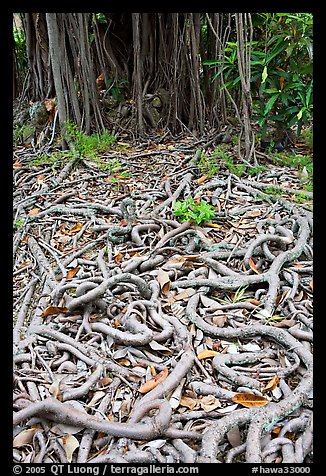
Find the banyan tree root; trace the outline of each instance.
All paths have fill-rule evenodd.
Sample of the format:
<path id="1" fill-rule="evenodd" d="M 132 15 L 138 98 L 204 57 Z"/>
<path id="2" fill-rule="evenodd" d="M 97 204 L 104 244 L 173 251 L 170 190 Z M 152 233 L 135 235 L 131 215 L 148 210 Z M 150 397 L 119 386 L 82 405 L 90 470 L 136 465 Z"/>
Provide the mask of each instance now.
<path id="1" fill-rule="evenodd" d="M 196 182 L 202 174 L 191 160 L 197 154 L 186 144 L 180 144 L 173 150 L 134 153 L 130 159 L 119 153 L 119 160 L 133 169 L 132 178 L 114 188 L 101 173 L 69 166 L 55 183 L 51 178 L 51 167 L 38 171 L 48 183 L 48 188 L 33 187 L 35 167 L 28 167 L 29 155 L 22 159 L 25 168 L 15 171 L 15 209 L 28 223 L 28 234 L 20 230 L 15 239 L 14 412 L 14 460 L 18 462 L 64 462 L 68 460 L 65 444 L 67 434 L 73 435 L 77 445 L 72 457 L 72 462 L 170 463 L 233 462 L 278 463 L 306 463 L 312 460 L 312 357 L 313 345 L 312 294 L 312 216 L 310 212 L 282 197 L 274 201 L 263 192 L 264 188 L 230 174 L 222 174 L 203 183 Z M 216 218 L 199 226 L 189 221 L 178 222 L 173 214 L 174 202 L 192 196 L 215 206 Z M 244 407 L 243 398 L 249 398 L 263 401 L 264 406 Z M 275 169 L 260 174 L 267 187 Z M 161 175 L 164 168 L 170 172 L 166 178 Z"/>

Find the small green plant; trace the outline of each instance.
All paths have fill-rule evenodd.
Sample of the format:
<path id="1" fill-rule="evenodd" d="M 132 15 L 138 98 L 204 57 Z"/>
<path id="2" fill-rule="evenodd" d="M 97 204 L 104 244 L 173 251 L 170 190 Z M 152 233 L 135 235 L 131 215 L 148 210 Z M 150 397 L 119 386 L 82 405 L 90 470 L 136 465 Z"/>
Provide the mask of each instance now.
<path id="1" fill-rule="evenodd" d="M 225 299 L 217 298 L 213 298 L 225 304 L 243 302 L 253 297 L 245 293 L 249 285 L 245 285 L 247 286 L 240 287 L 233 293 L 229 296 L 228 297 L 227 295 Z"/>
<path id="2" fill-rule="evenodd" d="M 307 127 L 309 128 L 306 128 L 301 131 L 301 135 L 299 139 L 302 139 L 305 144 L 309 149 L 313 149 L 313 131 L 312 127 Z"/>
<path id="3" fill-rule="evenodd" d="M 242 163 L 240 164 L 235 164 L 231 155 L 225 149 L 226 145 L 220 145 L 215 148 L 215 149 L 212 156 L 216 162 L 217 158 L 218 160 L 223 162 L 230 172 L 238 176 L 242 176 L 246 169 L 246 165 Z"/>
<path id="4" fill-rule="evenodd" d="M 70 121 L 66 121 L 65 126 L 67 139 L 73 142 L 73 148 L 76 154 L 77 155 L 82 158 L 94 158 L 98 154 L 104 152 L 113 145 L 116 140 L 115 135 L 111 134 L 107 131 L 105 131 L 101 134 L 95 133 L 88 135 L 79 130 L 78 126 Z"/>
<path id="5" fill-rule="evenodd" d="M 116 159 L 109 159 L 105 161 L 100 160 L 100 159 L 95 157 L 93 160 L 97 163 L 99 170 L 105 171 L 109 173 L 110 174 L 113 172 L 115 172 L 122 168 L 122 164 Z"/>
<path id="6" fill-rule="evenodd" d="M 22 218 L 19 218 L 15 219 L 15 220 L 13 224 L 14 229 L 20 229 L 24 226 L 25 220 Z"/>
<path id="7" fill-rule="evenodd" d="M 131 175 L 132 174 L 128 171 L 122 171 L 119 175 L 112 177 L 111 180 L 112 183 L 116 183 L 120 181 L 122 178 L 122 180 L 130 177 Z"/>
<path id="8" fill-rule="evenodd" d="M 49 155 L 41 155 L 29 161 L 29 164 L 32 165 L 38 166 L 45 165 L 49 165 L 53 166 L 58 165 L 64 160 L 62 159 L 69 157 L 69 153 L 65 153 L 63 156 L 63 152 L 54 152 L 53 154 Z"/>
<path id="9" fill-rule="evenodd" d="M 265 166 L 259 165 L 257 166 L 253 166 L 248 168 L 246 172 L 248 173 L 248 175 L 254 176 L 258 174 L 263 171 L 269 169 Z"/>
<path id="10" fill-rule="evenodd" d="M 35 128 L 29 125 L 25 124 L 24 124 L 20 126 L 16 126 L 13 131 L 13 143 L 17 145 L 23 143 L 33 136 L 35 132 Z"/>
<path id="11" fill-rule="evenodd" d="M 182 201 L 178 201 L 174 204 L 173 211 L 174 215 L 179 217 L 181 222 L 188 221 L 194 221 L 198 225 L 205 221 L 208 221 L 214 218 L 215 214 L 215 210 L 213 206 L 207 203 L 203 200 L 198 201 L 190 197 Z"/>
<path id="12" fill-rule="evenodd" d="M 272 156 L 272 160 L 277 164 L 281 164 L 286 166 L 292 169 L 296 169 L 302 185 L 307 191 L 312 191 L 313 185 L 313 158 L 309 155 L 305 155 L 289 153 L 285 154 L 276 154 Z"/>
<path id="13" fill-rule="evenodd" d="M 196 165 L 199 170 L 203 175 L 207 175 L 210 178 L 217 174 L 219 172 L 220 168 L 215 159 L 211 157 L 207 157 L 202 150 L 199 150 L 197 154 Z"/>

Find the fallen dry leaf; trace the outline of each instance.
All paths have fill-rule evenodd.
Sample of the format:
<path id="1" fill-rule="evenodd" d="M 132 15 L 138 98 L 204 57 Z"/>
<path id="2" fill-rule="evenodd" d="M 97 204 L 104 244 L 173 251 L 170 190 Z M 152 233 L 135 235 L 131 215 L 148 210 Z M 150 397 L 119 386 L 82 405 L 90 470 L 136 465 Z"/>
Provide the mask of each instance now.
<path id="1" fill-rule="evenodd" d="M 167 378 L 168 374 L 168 369 L 166 368 L 152 378 L 147 381 L 140 387 L 138 391 L 141 393 L 146 393 L 155 388 L 158 384 L 162 382 Z"/>
<path id="2" fill-rule="evenodd" d="M 79 231 L 80 231 L 83 225 L 82 224 L 78 222 L 72 229 L 68 232 L 70 236 L 75 234 Z"/>
<path id="3" fill-rule="evenodd" d="M 48 306 L 42 313 L 43 316 L 56 315 L 61 313 L 65 313 L 69 312 L 69 309 L 65 307 L 62 307 Z"/>
<path id="4" fill-rule="evenodd" d="M 100 387 L 104 387 L 110 384 L 111 382 L 112 384 L 112 378 L 108 377 L 102 377 L 104 378 L 100 378 L 97 383 Z"/>
<path id="5" fill-rule="evenodd" d="M 209 177 L 206 175 L 205 175 L 201 177 L 197 180 L 197 184 L 199 184 L 199 185 L 205 182 Z"/>
<path id="6" fill-rule="evenodd" d="M 53 398 L 55 398 L 60 401 L 62 401 L 62 393 L 60 387 L 60 380 L 54 380 L 50 386 L 49 387 L 49 392 Z"/>
<path id="7" fill-rule="evenodd" d="M 79 443 L 77 439 L 77 438 L 72 435 L 68 435 L 66 436 L 65 436 L 61 439 L 63 448 L 64 448 L 66 454 L 67 462 L 71 464 L 73 452 L 79 447 Z"/>
<path id="8" fill-rule="evenodd" d="M 150 364 L 150 365 L 151 374 L 154 378 L 157 374 L 155 367 L 154 368 L 153 364 Z"/>
<path id="9" fill-rule="evenodd" d="M 45 177 L 46 179 L 46 176 L 44 175 L 42 175 L 36 178 L 36 182 L 38 183 L 42 182 Z"/>
<path id="10" fill-rule="evenodd" d="M 77 274 L 80 269 L 79 267 L 75 268 L 74 268 L 68 271 L 67 274 L 66 279 L 71 279 Z"/>
<path id="11" fill-rule="evenodd" d="M 221 404 L 219 400 L 215 396 L 211 395 L 206 395 L 208 396 L 203 396 L 200 400 L 200 406 L 203 410 L 208 412 L 211 411 L 215 410 L 217 408 L 221 407 Z"/>
<path id="12" fill-rule="evenodd" d="M 162 294 L 167 294 L 170 289 L 171 283 L 168 273 L 161 268 L 159 268 L 157 278 L 157 280 L 160 286 Z"/>
<path id="13" fill-rule="evenodd" d="M 205 350 L 200 352 L 199 352 L 197 356 L 199 360 L 205 359 L 208 358 L 213 357 L 220 354 L 221 353 L 213 350 Z"/>
<path id="14" fill-rule="evenodd" d="M 37 428 L 32 428 L 25 430 L 21 431 L 18 435 L 16 435 L 13 441 L 13 447 L 16 448 L 23 446 L 32 442 L 34 435 L 38 430 Z"/>
<path id="15" fill-rule="evenodd" d="M 232 401 L 236 403 L 240 404 L 248 408 L 264 406 L 270 402 L 267 398 L 258 396 L 254 394 L 244 393 L 238 393 L 232 397 Z"/>
<path id="16" fill-rule="evenodd" d="M 97 390 L 92 397 L 91 401 L 87 404 L 89 407 L 93 406 L 99 401 L 106 395 L 106 392 L 105 392 L 101 390 Z"/>
<path id="17" fill-rule="evenodd" d="M 181 406 L 184 406 L 192 410 L 200 408 L 200 403 L 198 399 L 196 399 L 186 396 L 182 396 L 180 403 Z"/>
<path id="18" fill-rule="evenodd" d="M 206 226 L 213 228 L 222 228 L 222 225 L 217 224 L 213 223 L 207 223 Z"/>
<path id="19" fill-rule="evenodd" d="M 115 264 L 120 264 L 124 256 L 124 254 L 120 252 L 117 252 L 114 256 L 114 261 L 117 263 Z"/>
<path id="20" fill-rule="evenodd" d="M 279 379 L 277 375 L 273 375 L 275 376 L 267 383 L 265 387 L 262 391 L 262 393 L 266 393 L 266 392 L 274 390 L 277 386 L 279 382 Z"/>
<path id="21" fill-rule="evenodd" d="M 261 304 L 262 303 L 258 300 L 252 298 L 250 299 L 246 299 L 245 302 L 248 302 L 252 304 L 257 306 Z"/>
<path id="22" fill-rule="evenodd" d="M 253 258 L 249 258 L 248 262 L 251 269 L 257 274 L 259 274 L 259 272 L 253 260 L 251 259 Z"/>
<path id="23" fill-rule="evenodd" d="M 33 208 L 33 209 L 29 211 L 27 215 L 29 216 L 33 216 L 37 214 L 38 214 L 39 210 L 38 208 Z"/>

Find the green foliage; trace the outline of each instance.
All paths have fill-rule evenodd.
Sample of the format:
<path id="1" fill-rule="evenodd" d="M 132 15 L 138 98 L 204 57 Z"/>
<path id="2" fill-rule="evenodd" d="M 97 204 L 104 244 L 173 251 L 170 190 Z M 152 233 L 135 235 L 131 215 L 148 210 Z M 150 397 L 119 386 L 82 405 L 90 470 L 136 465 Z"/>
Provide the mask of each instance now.
<path id="1" fill-rule="evenodd" d="M 313 158 L 309 155 L 305 155 L 289 153 L 285 154 L 284 153 L 275 155 L 271 159 L 277 164 L 281 164 L 286 166 L 292 169 L 296 169 L 299 178 L 301 183 L 305 190 L 309 191 L 313 191 Z"/>
<path id="2" fill-rule="evenodd" d="M 230 172 L 240 177 L 246 172 L 249 175 L 256 175 L 260 172 L 267 169 L 267 167 L 261 165 L 249 167 L 242 163 L 235 163 L 234 159 L 227 150 L 227 146 L 223 144 L 217 146 L 211 156 L 207 156 L 201 149 L 197 155 L 196 165 L 202 174 L 206 175 L 210 178 L 214 176 L 224 168 L 226 167 Z"/>
<path id="3" fill-rule="evenodd" d="M 307 128 L 306 128 L 301 131 L 301 135 L 299 139 L 303 141 L 308 148 L 313 149 L 313 128 L 311 127 Z"/>
<path id="4" fill-rule="evenodd" d="M 218 298 L 214 298 L 216 299 L 220 302 L 228 304 L 230 303 L 234 303 L 243 302 L 247 300 L 251 297 L 250 295 L 245 293 L 245 292 L 249 286 L 245 284 L 245 286 L 240 287 L 233 293 L 229 296 L 228 297 L 227 295 L 225 299 Z"/>
<path id="5" fill-rule="evenodd" d="M 22 124 L 24 125 L 14 127 L 13 134 L 13 143 L 16 145 L 20 144 L 26 141 L 32 136 L 33 136 L 35 132 L 35 128 L 33 126 L 26 124 Z"/>
<path id="6" fill-rule="evenodd" d="M 299 136 L 303 125 L 307 125 L 312 116 L 313 107 L 312 50 L 312 14 L 298 13 L 264 13 L 257 16 L 262 22 L 264 33 L 261 40 L 265 50 L 264 57 L 258 55 L 254 63 L 261 71 L 261 79 L 257 78 L 254 105 L 257 120 L 262 127 L 262 138 L 266 137 L 266 130 L 269 120 L 280 129 L 288 129 L 295 125 Z"/>
<path id="7" fill-rule="evenodd" d="M 205 221 L 208 221 L 214 218 L 215 214 L 215 210 L 213 206 L 209 204 L 202 200 L 198 202 L 190 197 L 184 200 L 178 201 L 174 204 L 173 211 L 174 215 L 180 218 L 180 222 L 189 221 L 194 221 L 198 225 Z"/>
<path id="8" fill-rule="evenodd" d="M 76 154 L 77 155 L 82 158 L 94 158 L 97 154 L 105 152 L 109 148 L 113 145 L 116 140 L 115 136 L 107 131 L 105 131 L 101 134 L 95 133 L 88 135 L 79 130 L 78 126 L 70 121 L 66 121 L 65 125 L 66 133 L 67 138 L 73 142 L 73 148 Z"/>
<path id="9" fill-rule="evenodd" d="M 28 164 L 37 166 L 48 165 L 54 166 L 61 165 L 62 162 L 66 159 L 73 159 L 74 157 L 70 150 L 69 152 L 54 152 L 53 154 L 49 155 L 40 155 L 33 159 L 28 162 L 30 163 Z"/>
<path id="10" fill-rule="evenodd" d="M 253 13 L 254 39 L 251 44 L 250 68 L 251 72 L 251 90 L 255 113 L 254 117 L 262 128 L 262 138 L 265 139 L 268 124 L 272 123 L 281 130 L 286 130 L 293 126 L 297 127 L 297 135 L 299 136 L 303 125 L 307 125 L 311 119 L 313 113 L 312 44 L 312 32 L 313 18 L 311 13 Z M 240 75 L 238 70 L 237 47 L 237 42 L 227 42 L 224 51 L 223 57 L 215 60 L 204 61 L 203 64 L 218 70 L 212 77 L 212 81 L 223 73 L 225 86 L 229 91 L 233 89 L 240 90 Z"/>
<path id="11" fill-rule="evenodd" d="M 238 164 L 234 163 L 233 158 L 230 154 L 225 152 L 224 148 L 221 144 L 215 148 L 213 155 L 214 158 L 217 159 L 221 160 L 230 172 L 238 176 L 242 176 L 246 169 L 246 165 L 242 163 Z"/>
<path id="12" fill-rule="evenodd" d="M 111 91 L 110 92 L 111 95 L 114 100 L 118 103 L 124 100 L 124 93 L 125 89 L 128 84 L 128 80 L 122 79 L 118 81 L 117 80 L 113 78 L 109 78 L 106 82 L 106 88 Z"/>
<path id="13" fill-rule="evenodd" d="M 129 178 L 131 176 L 131 172 L 129 171 L 122 171 L 119 175 L 111 178 L 111 182 L 114 183 L 118 182 L 122 179 Z"/>
<path id="14" fill-rule="evenodd" d="M 115 168 L 122 165 L 115 158 L 102 163 L 96 155 L 107 150 L 116 141 L 115 136 L 110 134 L 106 131 L 101 135 L 96 133 L 88 135 L 80 131 L 76 125 L 68 121 L 65 123 L 66 131 L 66 138 L 69 138 L 72 148 L 67 151 L 54 152 L 51 154 L 38 156 L 30 161 L 30 165 L 34 165 L 38 166 L 43 165 L 50 165 L 54 168 L 62 165 L 63 161 L 79 159 L 91 159 L 96 161 L 102 170 L 106 170 L 110 173 Z"/>
<path id="15" fill-rule="evenodd" d="M 16 63 L 18 75 L 22 82 L 28 71 L 28 62 L 26 46 L 26 36 L 24 30 L 13 28 L 13 34 L 14 48 L 16 56 Z"/>
<path id="16" fill-rule="evenodd" d="M 199 170 L 202 174 L 206 175 L 211 178 L 212 177 L 217 174 L 217 173 L 220 169 L 220 167 L 215 158 L 211 157 L 207 157 L 205 153 L 201 150 L 199 150 L 197 154 L 196 165 Z"/>
<path id="17" fill-rule="evenodd" d="M 24 225 L 25 221 L 26 220 L 22 218 L 18 218 L 14 221 L 13 225 L 14 229 L 21 229 Z"/>

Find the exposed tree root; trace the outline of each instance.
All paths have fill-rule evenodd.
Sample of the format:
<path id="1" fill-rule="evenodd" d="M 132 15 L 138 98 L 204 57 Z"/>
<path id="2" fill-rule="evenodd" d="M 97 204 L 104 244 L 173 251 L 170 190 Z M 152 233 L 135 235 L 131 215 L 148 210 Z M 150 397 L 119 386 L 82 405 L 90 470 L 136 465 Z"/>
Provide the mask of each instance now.
<path id="1" fill-rule="evenodd" d="M 65 166 L 56 180 L 52 180 L 52 167 L 29 166 L 30 154 L 24 150 L 15 152 L 23 167 L 15 170 L 14 218 L 25 222 L 15 234 L 14 304 L 14 460 L 21 462 L 50 463 L 68 461 L 65 435 L 73 435 L 78 443 L 72 457 L 72 462 L 157 463 L 245 462 L 260 463 L 303 463 L 312 461 L 312 353 L 313 333 L 312 310 L 312 214 L 307 208 L 292 203 L 288 193 L 297 196 L 298 182 L 287 170 L 279 170 L 292 185 L 284 189 L 284 196 L 273 198 L 262 192 L 268 185 L 273 172 L 267 169 L 257 182 L 222 172 L 216 178 L 198 180 L 200 173 L 192 159 L 198 155 L 186 142 L 153 151 L 136 145 L 131 154 L 112 153 L 130 173 L 130 178 L 111 182 L 112 175 L 99 173 L 94 168 Z M 189 197 L 205 200 L 216 208 L 215 219 L 197 226 L 190 222 L 178 222 L 173 213 L 174 202 Z"/>

